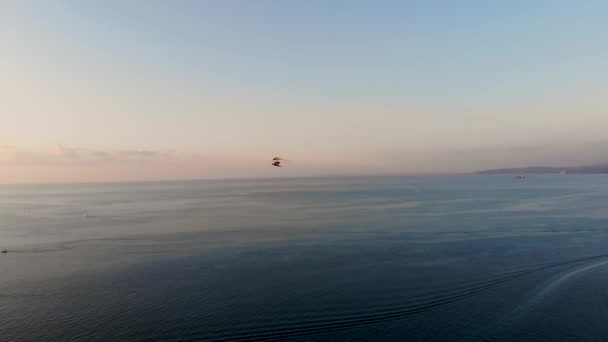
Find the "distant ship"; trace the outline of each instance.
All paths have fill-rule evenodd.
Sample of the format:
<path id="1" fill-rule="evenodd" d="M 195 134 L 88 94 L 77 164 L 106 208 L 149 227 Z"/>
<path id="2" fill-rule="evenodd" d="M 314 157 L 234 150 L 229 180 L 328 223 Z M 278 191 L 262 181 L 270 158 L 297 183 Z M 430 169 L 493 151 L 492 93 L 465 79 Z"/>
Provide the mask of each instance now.
<path id="1" fill-rule="evenodd" d="M 515 176 L 515 178 L 526 178 L 526 176 L 522 174 L 520 175 Z"/>

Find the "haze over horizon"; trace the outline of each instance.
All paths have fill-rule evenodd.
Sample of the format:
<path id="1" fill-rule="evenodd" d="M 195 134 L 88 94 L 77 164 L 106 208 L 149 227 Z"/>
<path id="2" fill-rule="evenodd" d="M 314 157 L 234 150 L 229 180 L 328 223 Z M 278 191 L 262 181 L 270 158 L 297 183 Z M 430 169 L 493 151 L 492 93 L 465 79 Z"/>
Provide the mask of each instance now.
<path id="1" fill-rule="evenodd" d="M 608 88 L 608 3 L 599 0 L 578 2 L 530 1 L 495 2 L 473 1 L 97 1 L 65 1 L 0 1 L 0 183 L 302 176 L 350 174 L 402 174 L 470 172 L 480 169 L 534 165 L 569 166 L 608 162 L 608 106 L 602 96 Z M 277 154 L 294 161 L 280 170 L 270 166 L 270 159 Z"/>

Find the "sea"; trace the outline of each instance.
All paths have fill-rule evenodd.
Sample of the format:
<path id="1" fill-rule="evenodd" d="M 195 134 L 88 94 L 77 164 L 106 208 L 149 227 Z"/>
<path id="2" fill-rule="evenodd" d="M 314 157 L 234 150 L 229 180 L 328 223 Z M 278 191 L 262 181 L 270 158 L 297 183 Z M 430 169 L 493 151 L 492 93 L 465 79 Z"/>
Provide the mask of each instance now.
<path id="1" fill-rule="evenodd" d="M 608 177 L 597 175 L 531 175 L 521 180 L 509 175 L 460 175 L 456 176 L 314 178 L 89 184 L 0 185 L 0 248 L 8 251 L 0 255 L 0 341 L 608 341 Z"/>

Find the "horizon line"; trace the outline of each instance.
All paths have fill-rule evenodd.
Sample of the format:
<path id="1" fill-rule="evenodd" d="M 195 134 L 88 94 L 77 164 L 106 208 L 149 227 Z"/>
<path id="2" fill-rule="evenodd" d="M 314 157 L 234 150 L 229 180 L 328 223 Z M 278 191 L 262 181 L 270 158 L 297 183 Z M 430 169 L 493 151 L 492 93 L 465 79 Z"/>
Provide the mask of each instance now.
<path id="1" fill-rule="evenodd" d="M 393 173 L 355 174 L 334 174 L 306 176 L 285 176 L 275 177 L 277 176 L 234 177 L 218 178 L 220 177 L 202 178 L 166 179 L 134 180 L 94 181 L 63 181 L 35 182 L 29 183 L 25 182 L 11 183 L 0 183 L 0 186 L 33 186 L 40 185 L 44 186 L 51 185 L 87 185 L 110 184 L 154 183 L 187 182 L 209 182 L 232 181 L 278 180 L 285 179 L 312 179 L 335 178 L 363 178 L 402 177 L 413 177 L 436 176 L 461 175 L 475 175 L 475 172 L 448 172 L 426 173 L 413 173 L 409 174 L 397 173 Z"/>

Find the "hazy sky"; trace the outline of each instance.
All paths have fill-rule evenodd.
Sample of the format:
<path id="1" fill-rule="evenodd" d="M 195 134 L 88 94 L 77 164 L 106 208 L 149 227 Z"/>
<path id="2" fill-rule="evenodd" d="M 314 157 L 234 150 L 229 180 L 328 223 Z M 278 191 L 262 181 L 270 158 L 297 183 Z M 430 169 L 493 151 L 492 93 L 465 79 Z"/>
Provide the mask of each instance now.
<path id="1" fill-rule="evenodd" d="M 0 0 L 0 183 L 22 182 L 127 180 L 333 174 L 460 172 L 481 168 L 535 164 L 572 164 L 608 161 L 608 1 L 491 1 L 483 0 L 355 1 L 220 0 L 212 1 L 52 1 Z M 294 161 L 284 169 L 270 167 L 270 158 L 280 154 Z"/>

